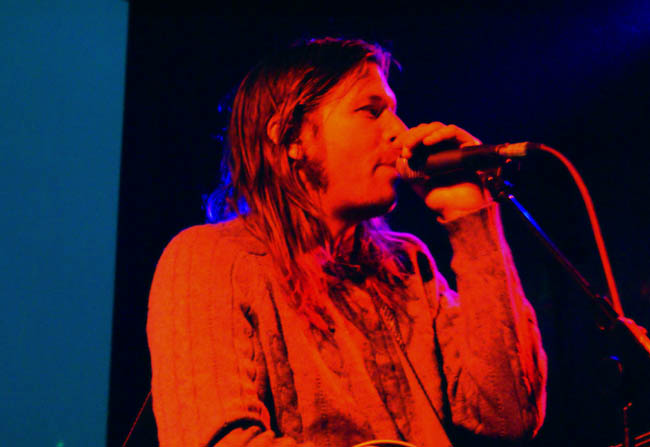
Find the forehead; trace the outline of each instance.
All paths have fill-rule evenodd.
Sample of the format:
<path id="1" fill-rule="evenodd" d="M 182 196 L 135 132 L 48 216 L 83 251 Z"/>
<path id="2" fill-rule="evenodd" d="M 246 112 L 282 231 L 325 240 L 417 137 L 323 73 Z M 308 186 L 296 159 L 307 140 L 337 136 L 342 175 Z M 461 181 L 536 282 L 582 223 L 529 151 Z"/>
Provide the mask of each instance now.
<path id="1" fill-rule="evenodd" d="M 374 100 L 382 100 L 387 102 L 394 107 L 396 106 L 396 98 L 383 73 L 377 64 L 373 63 L 365 63 L 349 74 L 338 83 L 330 92 L 326 101 L 346 103 L 357 101 L 361 101 L 369 99 Z"/>

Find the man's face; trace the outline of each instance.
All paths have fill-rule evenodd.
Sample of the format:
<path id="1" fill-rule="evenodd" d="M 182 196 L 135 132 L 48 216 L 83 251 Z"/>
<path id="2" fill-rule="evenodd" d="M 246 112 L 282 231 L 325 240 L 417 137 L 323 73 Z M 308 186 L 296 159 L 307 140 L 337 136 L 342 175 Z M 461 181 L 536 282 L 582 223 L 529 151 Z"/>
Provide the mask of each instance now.
<path id="1" fill-rule="evenodd" d="M 398 177 L 395 164 L 401 149 L 394 144 L 395 137 L 408 129 L 396 114 L 396 99 L 379 67 L 373 63 L 367 63 L 361 70 L 345 79 L 332 89 L 320 107 L 310 116 L 301 133 L 300 140 L 308 160 L 318 167 L 323 178 L 315 180 L 322 186 L 315 189 L 331 230 L 335 233 L 346 226 L 367 218 L 383 214 L 390 210 L 396 199 L 394 184 Z"/>

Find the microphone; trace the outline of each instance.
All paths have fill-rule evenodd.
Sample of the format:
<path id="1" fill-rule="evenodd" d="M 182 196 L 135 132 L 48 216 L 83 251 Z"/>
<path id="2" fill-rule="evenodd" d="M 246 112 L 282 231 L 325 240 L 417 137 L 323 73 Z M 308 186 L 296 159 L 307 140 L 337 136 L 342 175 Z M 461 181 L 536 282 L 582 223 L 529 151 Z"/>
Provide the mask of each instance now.
<path id="1" fill-rule="evenodd" d="M 459 171 L 476 171 L 499 167 L 509 159 L 525 157 L 529 151 L 538 149 L 541 144 L 526 142 L 521 143 L 490 145 L 479 145 L 433 152 L 426 149 L 434 149 L 436 146 L 421 146 L 409 160 L 399 157 L 396 163 L 396 168 L 401 177 L 407 180 L 429 178 L 448 174 Z"/>

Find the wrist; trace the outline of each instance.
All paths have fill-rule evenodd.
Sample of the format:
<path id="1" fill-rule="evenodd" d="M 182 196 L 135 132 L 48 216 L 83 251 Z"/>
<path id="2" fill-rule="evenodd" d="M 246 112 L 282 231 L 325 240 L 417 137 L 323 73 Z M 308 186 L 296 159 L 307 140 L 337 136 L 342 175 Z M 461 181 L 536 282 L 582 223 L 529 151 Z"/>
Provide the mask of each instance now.
<path id="1" fill-rule="evenodd" d="M 487 199 L 479 203 L 475 206 L 467 208 L 460 208 L 452 207 L 439 211 L 440 216 L 438 219 L 439 222 L 444 223 L 450 222 L 452 221 L 471 214 L 477 213 L 495 203 L 492 199 L 487 200 Z"/>

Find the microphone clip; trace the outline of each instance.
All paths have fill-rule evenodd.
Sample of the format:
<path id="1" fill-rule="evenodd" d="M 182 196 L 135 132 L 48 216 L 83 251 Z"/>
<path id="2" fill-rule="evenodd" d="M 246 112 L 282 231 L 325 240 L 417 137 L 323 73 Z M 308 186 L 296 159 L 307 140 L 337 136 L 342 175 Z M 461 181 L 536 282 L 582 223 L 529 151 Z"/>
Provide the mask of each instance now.
<path id="1" fill-rule="evenodd" d="M 483 171 L 476 171 L 482 187 L 488 190 L 494 199 L 498 201 L 507 198 L 514 190 L 516 178 L 521 166 L 520 160 L 507 159 L 501 166 Z"/>

